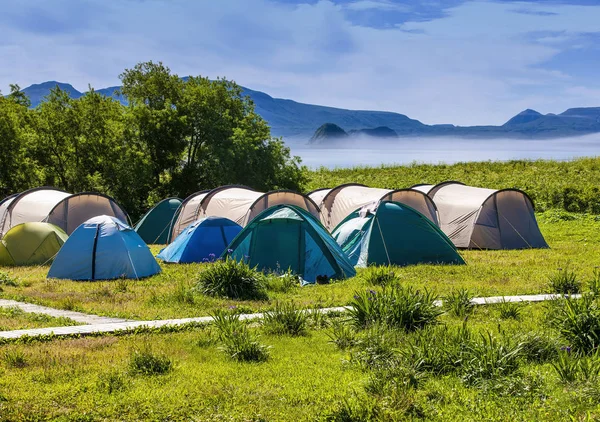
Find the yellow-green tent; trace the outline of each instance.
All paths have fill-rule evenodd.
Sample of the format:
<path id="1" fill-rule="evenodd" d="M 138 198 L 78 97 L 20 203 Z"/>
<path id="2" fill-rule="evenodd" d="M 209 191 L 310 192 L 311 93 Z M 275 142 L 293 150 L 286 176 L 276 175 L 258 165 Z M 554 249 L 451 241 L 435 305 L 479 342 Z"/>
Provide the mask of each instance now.
<path id="1" fill-rule="evenodd" d="M 52 224 L 37 222 L 31 222 L 18 225 L 9 230 L 0 242 L 0 266 L 15 266 L 38 265 L 47 263 L 53 259 L 60 249 L 68 237 L 65 232 L 58 227 Z"/>

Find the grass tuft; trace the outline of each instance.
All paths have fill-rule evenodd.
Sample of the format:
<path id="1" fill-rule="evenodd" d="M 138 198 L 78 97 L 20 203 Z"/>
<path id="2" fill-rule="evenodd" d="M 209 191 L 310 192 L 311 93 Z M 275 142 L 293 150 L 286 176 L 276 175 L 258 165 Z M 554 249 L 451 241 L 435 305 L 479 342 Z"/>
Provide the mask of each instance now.
<path id="1" fill-rule="evenodd" d="M 560 269 L 555 273 L 549 276 L 548 283 L 550 289 L 552 293 L 565 294 L 575 294 L 580 293 L 581 289 L 581 281 L 578 280 L 576 273 L 568 268 L 563 268 L 565 269 Z"/>
<path id="2" fill-rule="evenodd" d="M 384 286 L 388 285 L 399 279 L 396 273 L 391 267 L 387 266 L 370 266 L 361 272 L 360 277 L 366 283 L 369 285 Z"/>
<path id="3" fill-rule="evenodd" d="M 473 312 L 475 306 L 472 302 L 474 295 L 470 293 L 468 289 L 460 288 L 460 289 L 451 291 L 443 300 L 443 306 L 446 311 L 453 316 L 463 318 L 469 315 Z"/>
<path id="4" fill-rule="evenodd" d="M 146 347 L 140 350 L 137 349 L 133 351 L 130 356 L 129 367 L 129 373 L 136 375 L 145 375 L 149 376 L 156 375 L 162 375 L 170 372 L 173 368 L 173 361 L 167 356 L 154 353 L 147 345 Z"/>
<path id="5" fill-rule="evenodd" d="M 214 322 L 219 334 L 219 339 L 223 345 L 221 349 L 232 359 L 241 362 L 263 362 L 269 359 L 269 347 L 259 343 L 257 336 L 250 332 L 247 325 L 240 320 L 240 314 L 235 314 L 227 313 L 223 311 L 217 311 L 213 316 Z"/>
<path id="6" fill-rule="evenodd" d="M 251 300 L 262 299 L 266 299 L 264 275 L 252 268 L 242 260 L 238 261 L 229 257 L 222 261 L 220 260 L 210 264 L 207 269 L 199 273 L 197 289 L 208 296 L 227 297 L 234 299 L 246 299 Z"/>
<path id="7" fill-rule="evenodd" d="M 262 325 L 265 332 L 269 334 L 282 335 L 298 336 L 306 334 L 307 325 L 309 314 L 304 310 L 299 308 L 292 302 L 275 302 L 273 309 L 263 313 Z"/>

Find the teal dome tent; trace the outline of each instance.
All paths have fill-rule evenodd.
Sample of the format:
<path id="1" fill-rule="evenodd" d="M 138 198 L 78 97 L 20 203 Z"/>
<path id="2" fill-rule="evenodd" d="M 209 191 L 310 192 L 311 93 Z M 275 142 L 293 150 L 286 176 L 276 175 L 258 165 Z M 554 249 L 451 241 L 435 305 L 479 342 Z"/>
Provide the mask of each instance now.
<path id="1" fill-rule="evenodd" d="M 365 267 L 369 265 L 396 265 L 403 266 L 424 263 L 449 264 L 461 264 L 465 263 L 448 237 L 430 220 L 414 209 L 396 202 L 383 201 L 377 204 L 360 208 L 344 219 L 333 231 L 334 238 L 348 257 L 352 264 L 358 267 Z"/>
<path id="2" fill-rule="evenodd" d="M 177 218 L 182 202 L 180 198 L 168 198 L 160 202 L 147 212 L 135 226 L 135 230 L 145 243 L 150 244 L 166 244 L 171 242 L 172 223 Z"/>
<path id="3" fill-rule="evenodd" d="M 326 229 L 308 212 L 298 207 L 290 205 L 276 205 L 262 212 L 247 225 L 232 242 L 229 247 L 231 258 L 238 260 L 245 260 L 252 267 L 257 266 L 259 270 L 273 271 L 278 270 L 285 271 L 290 269 L 307 283 L 314 283 L 318 277 L 330 279 L 341 279 L 354 276 L 356 273 L 352 265 Z"/>

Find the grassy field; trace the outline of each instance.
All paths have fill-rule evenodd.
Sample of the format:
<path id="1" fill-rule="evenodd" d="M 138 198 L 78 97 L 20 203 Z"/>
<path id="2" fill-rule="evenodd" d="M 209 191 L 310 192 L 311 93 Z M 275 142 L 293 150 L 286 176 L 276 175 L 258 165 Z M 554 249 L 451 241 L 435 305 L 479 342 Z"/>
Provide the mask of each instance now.
<path id="1" fill-rule="evenodd" d="M 104 420 L 299 421 L 330 420 L 349 421 L 425 419 L 430 420 L 596 420 L 600 415 L 598 386 L 584 380 L 563 381 L 553 366 L 560 355 L 559 347 L 566 343 L 546 323 L 547 305 L 519 305 L 517 320 L 504 317 L 498 306 L 479 307 L 469 316 L 467 326 L 472 332 L 472 347 L 483 347 L 491 356 L 489 363 L 499 374 L 489 377 L 483 373 L 472 378 L 471 365 L 465 359 L 464 369 L 438 374 L 423 367 L 397 366 L 400 354 L 425 330 L 409 333 L 397 329 L 381 328 L 362 330 L 341 323 L 341 316 L 309 321 L 309 328 L 300 336 L 267 334 L 266 328 L 255 325 L 249 329 L 268 350 L 269 356 L 265 362 L 238 362 L 226 356 L 214 326 L 177 333 L 55 340 L 48 343 L 13 344 L 0 348 L 0 420 Z M 444 314 L 437 329 L 459 330 L 465 318 Z M 502 368 L 502 362 L 519 341 L 525 344 L 508 370 Z M 346 327 L 355 343 L 343 349 L 337 346 L 345 337 L 333 332 L 339 326 Z M 498 344 L 487 345 L 481 340 L 489 332 Z M 141 354 L 156 364 L 143 366 L 136 357 Z M 535 349 L 549 350 L 546 357 Z"/>
<path id="2" fill-rule="evenodd" d="M 195 289 L 198 274 L 211 264 L 188 265 L 163 265 L 162 275 L 138 281 L 122 280 L 103 282 L 80 282 L 45 279 L 48 267 L 20 268 L 6 270 L 17 282 L 2 287 L 0 297 L 25 301 L 58 308 L 102 315 L 135 319 L 160 319 L 205 316 L 217 309 L 224 309 L 235 306 L 247 312 L 269 309 L 275 300 L 290 299 L 303 306 L 335 306 L 348 304 L 355 290 L 373 287 L 362 270 L 357 277 L 327 285 L 268 290 L 269 300 L 255 301 L 243 301 L 215 298 L 203 295 Z M 560 268 L 569 267 L 583 279 L 590 279 L 595 268 L 600 265 L 600 222 L 595 216 L 549 211 L 538 215 L 541 230 L 552 249 L 544 250 L 502 251 L 461 251 L 467 266 L 440 266 L 424 265 L 393 269 L 403 282 L 420 288 L 426 287 L 441 296 L 463 286 L 480 296 L 548 293 L 547 278 Z M 159 247 L 153 247 L 155 253 Z"/>
<path id="3" fill-rule="evenodd" d="M 555 161 L 543 160 L 531 161 L 521 160 L 505 162 L 479 162 L 459 163 L 451 165 L 437 165 L 415 164 L 404 166 L 383 166 L 375 168 L 361 167 L 329 170 L 324 168 L 308 173 L 307 191 L 325 187 L 333 187 L 345 183 L 361 183 L 368 186 L 392 189 L 406 188 L 416 184 L 433 184 L 450 180 L 459 181 L 469 185 L 496 189 L 509 188 L 518 188 L 524 190 L 532 197 L 538 211 L 554 208 L 575 212 L 585 212 L 600 213 L 600 158 L 586 158 L 569 161 Z"/>

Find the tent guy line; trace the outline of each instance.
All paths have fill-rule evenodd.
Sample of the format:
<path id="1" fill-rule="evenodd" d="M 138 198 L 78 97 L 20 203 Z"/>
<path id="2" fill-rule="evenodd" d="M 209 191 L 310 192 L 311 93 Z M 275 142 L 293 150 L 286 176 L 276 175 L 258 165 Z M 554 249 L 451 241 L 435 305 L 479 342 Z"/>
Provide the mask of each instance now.
<path id="1" fill-rule="evenodd" d="M 5 331 L 0 332 L 0 338 L 7 339 L 17 339 L 23 337 L 34 337 L 52 335 L 58 336 L 81 335 L 101 333 L 107 333 L 131 330 L 142 327 L 149 328 L 157 328 L 167 326 L 177 326 L 195 323 L 199 324 L 212 322 L 213 318 L 209 316 L 191 318 L 145 321 L 137 321 L 103 317 L 75 312 L 65 311 L 14 301 L 0 299 L 0 306 L 15 306 L 26 312 L 39 313 L 55 316 L 65 316 L 74 320 L 84 317 L 94 319 L 99 322 L 86 325 Z M 565 296 L 554 294 L 539 294 L 537 295 L 501 296 L 474 298 L 471 302 L 476 305 L 496 304 L 506 302 L 540 302 L 558 299 Z M 350 307 L 333 307 L 307 311 L 326 313 L 347 311 Z M 242 314 L 239 319 L 246 320 L 262 319 L 263 313 L 255 313 L 253 314 Z M 577 300 L 583 295 L 570 295 Z M 438 306 L 442 306 L 442 300 L 434 302 Z"/>

